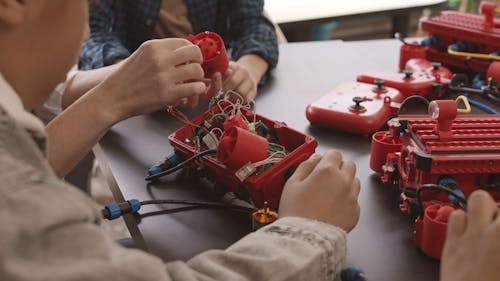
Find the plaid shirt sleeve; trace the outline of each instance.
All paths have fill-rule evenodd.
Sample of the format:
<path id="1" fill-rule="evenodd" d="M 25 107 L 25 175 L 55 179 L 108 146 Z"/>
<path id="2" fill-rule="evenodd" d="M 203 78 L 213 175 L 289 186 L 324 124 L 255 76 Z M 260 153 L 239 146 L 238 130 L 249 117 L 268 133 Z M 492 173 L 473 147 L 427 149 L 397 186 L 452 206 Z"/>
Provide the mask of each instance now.
<path id="1" fill-rule="evenodd" d="M 278 61 L 278 46 L 276 33 L 273 25 L 263 14 L 264 0 L 239 0 L 232 3 L 234 5 L 229 14 L 231 37 L 235 39 L 232 43 L 232 56 L 235 61 L 242 56 L 248 54 L 256 54 L 266 60 L 269 65 L 268 72 L 276 66 Z"/>
<path id="2" fill-rule="evenodd" d="M 79 69 L 84 70 L 94 69 L 113 64 L 117 59 L 129 57 L 130 53 L 117 36 L 112 31 L 113 20 L 115 15 L 113 8 L 114 0 L 102 0 L 94 4 L 89 5 L 89 20 L 91 32 L 90 38 L 84 43 L 80 54 Z"/>

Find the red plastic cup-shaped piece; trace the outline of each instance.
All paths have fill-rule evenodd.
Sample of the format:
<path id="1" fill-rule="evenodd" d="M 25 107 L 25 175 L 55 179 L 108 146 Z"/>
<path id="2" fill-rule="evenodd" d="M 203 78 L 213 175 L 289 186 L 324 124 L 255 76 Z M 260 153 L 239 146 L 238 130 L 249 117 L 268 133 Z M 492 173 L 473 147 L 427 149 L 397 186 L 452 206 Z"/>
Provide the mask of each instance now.
<path id="1" fill-rule="evenodd" d="M 454 208 L 450 206 L 442 206 L 437 212 L 435 219 L 436 221 L 444 223 L 447 223 L 451 214 L 451 213 L 455 211 L 455 208 Z"/>
<path id="2" fill-rule="evenodd" d="M 382 165 L 386 164 L 387 155 L 390 153 L 400 152 L 402 145 L 400 142 L 395 142 L 392 138 L 389 140 L 386 132 L 381 131 L 373 134 L 372 137 L 371 149 L 370 164 L 370 168 L 374 171 L 378 173 L 383 173 Z"/>
<path id="3" fill-rule="evenodd" d="M 265 138 L 238 127 L 232 127 L 226 130 L 217 148 L 217 160 L 229 168 L 236 170 L 250 162 L 253 163 L 266 159 L 268 156 L 268 142 Z"/>
<path id="4" fill-rule="evenodd" d="M 205 74 L 205 78 L 210 78 L 217 72 L 224 74 L 227 70 L 229 62 L 223 39 L 216 33 L 207 31 L 198 34 L 194 36 L 190 34 L 187 39 L 191 42 L 199 47 L 202 53 L 203 58 L 203 62 L 202 67 Z"/>
<path id="5" fill-rule="evenodd" d="M 399 66 L 400 70 L 404 70 L 406 65 L 407 61 L 411 59 L 420 58 L 424 59 L 426 56 L 426 47 L 424 46 L 416 46 L 404 44 L 400 46 L 400 51 Z"/>
<path id="6" fill-rule="evenodd" d="M 492 78 L 493 81 L 500 81 L 500 62 L 496 61 L 498 62 L 492 62 L 489 67 L 487 71 L 487 78 Z"/>
<path id="7" fill-rule="evenodd" d="M 224 124 L 223 125 L 224 131 L 225 131 L 232 127 L 238 127 L 243 129 L 248 130 L 248 126 L 244 120 L 242 114 L 238 114 L 236 115 L 231 117 L 225 120 Z"/>
<path id="8" fill-rule="evenodd" d="M 445 241 L 446 235 L 447 225 L 449 217 L 455 209 L 450 206 L 436 204 L 426 208 L 424 214 L 423 225 L 421 237 L 422 241 L 420 246 L 423 252 L 432 257 L 440 260 Z"/>

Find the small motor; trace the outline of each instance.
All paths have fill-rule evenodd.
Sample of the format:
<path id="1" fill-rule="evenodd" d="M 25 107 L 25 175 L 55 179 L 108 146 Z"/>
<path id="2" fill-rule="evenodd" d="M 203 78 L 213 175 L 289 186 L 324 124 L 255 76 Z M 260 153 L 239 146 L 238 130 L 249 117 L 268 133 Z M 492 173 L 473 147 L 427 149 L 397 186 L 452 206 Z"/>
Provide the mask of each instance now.
<path id="1" fill-rule="evenodd" d="M 259 209 L 252 214 L 252 228 L 254 231 L 260 229 L 260 228 L 272 223 L 278 219 L 278 214 L 274 211 L 273 211 L 267 206 L 267 202 L 265 202 L 263 208 Z"/>

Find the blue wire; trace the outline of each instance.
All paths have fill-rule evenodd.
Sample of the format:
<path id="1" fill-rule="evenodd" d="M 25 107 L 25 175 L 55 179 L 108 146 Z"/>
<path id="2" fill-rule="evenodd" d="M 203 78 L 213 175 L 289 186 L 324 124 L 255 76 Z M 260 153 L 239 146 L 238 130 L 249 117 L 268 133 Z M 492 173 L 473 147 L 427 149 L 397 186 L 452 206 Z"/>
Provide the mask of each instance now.
<path id="1" fill-rule="evenodd" d="M 499 114 L 500 112 L 497 111 L 491 107 L 485 104 L 469 98 L 469 94 L 465 93 L 464 92 L 464 96 L 466 96 L 468 100 L 471 105 L 477 107 L 482 110 L 488 113 L 493 114 Z"/>

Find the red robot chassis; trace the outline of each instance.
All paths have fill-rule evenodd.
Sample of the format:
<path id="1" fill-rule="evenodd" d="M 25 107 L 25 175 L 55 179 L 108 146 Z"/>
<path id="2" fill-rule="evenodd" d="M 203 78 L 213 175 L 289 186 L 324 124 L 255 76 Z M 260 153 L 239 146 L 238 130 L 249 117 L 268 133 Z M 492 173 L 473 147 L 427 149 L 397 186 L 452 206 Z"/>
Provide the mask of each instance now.
<path id="1" fill-rule="evenodd" d="M 177 165 L 181 166 L 181 161 L 192 158 L 189 162 L 193 168 L 203 171 L 203 176 L 207 176 L 226 191 L 234 192 L 238 197 L 253 203 L 256 207 L 277 210 L 284 184 L 288 178 L 299 164 L 309 158 L 315 151 L 317 143 L 314 138 L 292 129 L 283 123 L 274 121 L 257 114 L 250 109 L 239 94 L 232 91 L 215 95 L 210 101 L 208 111 L 190 121 L 172 106 L 168 110 L 172 115 L 186 124 L 170 135 L 169 140 L 175 151 L 162 162 L 150 168 L 149 175 L 145 180 L 152 180 L 176 170 Z M 222 38 L 214 32 L 205 32 L 195 35 L 189 35 L 188 40 L 199 47 L 203 56 L 203 67 L 206 78 L 210 78 L 215 72 L 225 73 L 228 67 L 228 57 Z"/>
<path id="2" fill-rule="evenodd" d="M 425 58 L 430 61 L 439 62 L 448 67 L 461 71 L 466 71 L 473 70 L 479 73 L 486 73 L 490 64 L 490 60 L 478 59 L 469 60 L 466 55 L 456 55 L 459 53 L 491 54 L 491 56 L 500 57 L 500 20 L 495 18 L 497 8 L 495 4 L 490 2 L 483 2 L 480 9 L 482 14 L 474 14 L 455 11 L 443 11 L 438 16 L 422 21 L 422 29 L 428 33 L 429 38 L 422 41 L 421 45 L 410 44 L 406 44 L 401 47 L 399 67 L 403 70 L 407 61 L 412 58 Z"/>
<path id="3" fill-rule="evenodd" d="M 254 203 L 256 207 L 261 208 L 267 206 L 274 210 L 278 208 L 282 190 L 287 179 L 295 170 L 298 165 L 309 158 L 315 151 L 317 143 L 313 137 L 306 135 L 287 126 L 283 123 L 271 120 L 245 108 L 241 108 L 241 114 L 231 119 L 224 121 L 224 127 L 220 126 L 224 134 L 217 148 L 217 157 L 210 155 L 203 156 L 203 162 L 195 163 L 196 167 L 204 166 L 216 183 L 221 184 L 241 198 Z M 261 158 L 267 158 L 268 144 L 264 139 L 251 132 L 249 128 L 241 123 L 227 124 L 234 119 L 243 115 L 245 119 L 254 120 L 267 128 L 268 132 L 274 136 L 275 141 L 287 151 L 286 156 L 263 172 L 251 172 L 243 179 L 238 177 L 238 171 L 245 168 L 245 164 L 250 159 L 264 153 Z M 169 136 L 169 140 L 176 152 L 184 159 L 189 158 L 200 152 L 191 141 L 186 143 L 185 139 L 195 139 L 195 134 L 192 125 L 185 125 Z M 210 110 L 190 121 L 196 126 L 201 126 L 232 106 L 227 103 L 221 103 L 222 107 L 214 107 L 213 112 Z M 226 143 L 224 139 L 231 136 Z M 259 139 L 263 141 L 261 146 Z"/>
<path id="4" fill-rule="evenodd" d="M 371 169 L 381 174 L 382 182 L 387 185 L 397 184 L 401 192 L 401 201 L 400 208 L 403 213 L 418 214 L 415 227 L 414 242 L 426 255 L 440 259 L 446 235 L 446 226 L 450 213 L 459 207 L 447 194 L 430 190 L 422 192 L 420 206 L 417 201 L 416 194 L 419 188 L 427 184 L 433 184 L 447 187 L 467 198 L 474 190 L 481 189 L 487 190 L 496 200 L 500 200 L 500 115 L 457 114 L 457 104 L 451 100 L 432 101 L 429 106 L 429 115 L 416 115 L 400 116 L 388 122 L 390 130 L 375 133 L 372 138 L 372 144 L 370 165 Z M 424 210 L 417 210 L 421 205 Z"/>

